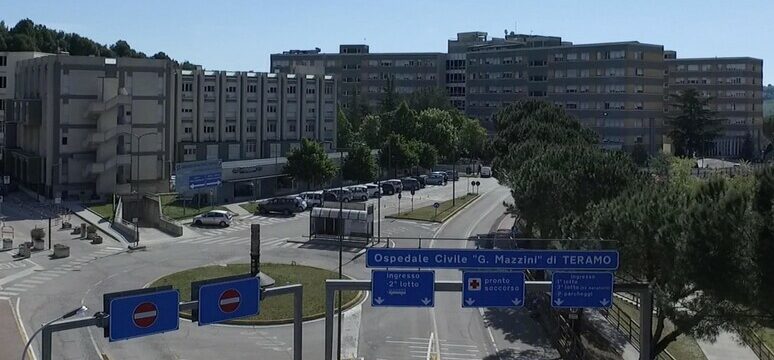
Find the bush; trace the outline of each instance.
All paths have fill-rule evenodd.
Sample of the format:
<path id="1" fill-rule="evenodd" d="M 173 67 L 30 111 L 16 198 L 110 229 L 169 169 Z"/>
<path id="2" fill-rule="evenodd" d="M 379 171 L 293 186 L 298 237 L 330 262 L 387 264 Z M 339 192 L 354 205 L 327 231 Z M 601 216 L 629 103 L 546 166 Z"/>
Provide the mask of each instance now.
<path id="1" fill-rule="evenodd" d="M 45 231 L 41 228 L 34 228 L 31 232 L 30 234 L 32 239 L 37 239 L 35 240 L 43 239 L 45 236 Z"/>
<path id="2" fill-rule="evenodd" d="M 87 228 L 87 234 L 92 234 L 96 233 L 96 227 L 92 225 L 88 225 Z"/>

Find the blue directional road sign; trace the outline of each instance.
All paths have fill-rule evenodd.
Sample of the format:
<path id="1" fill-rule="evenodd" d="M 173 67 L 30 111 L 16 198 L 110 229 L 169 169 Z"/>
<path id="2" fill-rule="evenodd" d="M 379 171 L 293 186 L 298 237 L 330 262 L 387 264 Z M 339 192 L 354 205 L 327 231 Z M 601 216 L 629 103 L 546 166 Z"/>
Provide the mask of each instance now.
<path id="1" fill-rule="evenodd" d="M 260 282 L 259 278 L 253 277 L 203 285 L 199 286 L 198 306 L 198 318 L 200 326 L 258 314 L 260 310 Z"/>
<path id="2" fill-rule="evenodd" d="M 165 290 L 157 292 L 113 298 L 109 304 L 109 341 L 116 341 L 176 330 L 179 328 L 179 290 Z"/>
<path id="3" fill-rule="evenodd" d="M 434 271 L 404 271 L 372 270 L 372 306 L 377 307 L 434 307 Z"/>
<path id="4" fill-rule="evenodd" d="M 524 305 L 525 287 L 525 278 L 523 272 L 490 272 L 464 271 L 463 276 L 462 307 L 520 307 Z"/>
<path id="5" fill-rule="evenodd" d="M 219 171 L 218 173 L 214 173 L 202 175 L 194 175 L 189 177 L 189 189 L 195 189 L 206 187 L 219 186 L 221 183 L 221 174 Z"/>
<path id="6" fill-rule="evenodd" d="M 553 307 L 560 308 L 606 308 L 611 306 L 613 297 L 613 273 L 585 272 L 554 272 L 552 279 L 552 297 L 551 302 Z"/>
<path id="7" fill-rule="evenodd" d="M 609 250 L 586 251 L 548 250 L 488 250 L 466 249 L 441 249 L 369 248 L 367 252 L 366 266 L 376 268 L 445 268 L 468 269 L 519 269 L 580 270 L 616 270 L 619 265 L 619 255 L 617 251 Z"/>

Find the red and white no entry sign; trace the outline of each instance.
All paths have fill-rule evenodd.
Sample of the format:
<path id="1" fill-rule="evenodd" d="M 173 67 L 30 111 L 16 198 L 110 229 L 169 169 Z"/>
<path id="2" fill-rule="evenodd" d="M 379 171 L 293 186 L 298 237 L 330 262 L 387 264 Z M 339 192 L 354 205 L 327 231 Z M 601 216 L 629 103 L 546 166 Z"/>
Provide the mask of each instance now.
<path id="1" fill-rule="evenodd" d="M 142 303 L 135 308 L 133 315 L 133 321 L 136 326 L 142 328 L 147 328 L 153 325 L 156 321 L 158 317 L 158 313 L 156 305 L 150 302 Z"/>
<path id="2" fill-rule="evenodd" d="M 235 311 L 238 309 L 241 302 L 241 295 L 237 290 L 232 288 L 227 290 L 222 293 L 219 299 L 219 306 L 221 311 L 225 313 L 230 313 Z"/>

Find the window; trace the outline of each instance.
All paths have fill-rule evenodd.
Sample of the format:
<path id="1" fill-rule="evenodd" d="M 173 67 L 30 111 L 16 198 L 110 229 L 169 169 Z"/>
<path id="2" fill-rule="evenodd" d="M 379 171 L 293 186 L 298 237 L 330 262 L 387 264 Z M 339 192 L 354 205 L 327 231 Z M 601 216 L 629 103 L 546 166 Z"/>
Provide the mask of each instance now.
<path id="1" fill-rule="evenodd" d="M 246 130 L 249 133 L 255 133 L 257 129 L 257 128 L 256 124 L 252 123 L 251 123 L 247 125 Z"/>
<path id="2" fill-rule="evenodd" d="M 276 94 L 277 92 L 277 87 L 275 86 L 270 86 L 268 89 L 268 93 L 272 94 Z"/>
<path id="3" fill-rule="evenodd" d="M 209 134 L 214 133 L 215 128 L 213 127 L 215 126 L 205 126 L 204 128 L 204 132 L 205 134 Z"/>
<path id="4" fill-rule="evenodd" d="M 0 56 L 0 66 L 7 66 L 7 56 Z"/>
<path id="5" fill-rule="evenodd" d="M 226 88 L 226 92 L 229 93 L 235 93 L 236 91 L 236 86 L 229 86 Z"/>
<path id="6" fill-rule="evenodd" d="M 277 130 L 277 124 L 275 121 L 271 121 L 267 123 L 267 132 L 276 132 Z"/>
<path id="7" fill-rule="evenodd" d="M 310 114 L 315 114 L 316 112 L 316 108 L 312 107 L 310 107 L 307 109 L 307 113 Z"/>
<path id="8" fill-rule="evenodd" d="M 184 129 L 184 133 L 187 134 L 191 134 L 192 132 L 192 128 L 190 127 L 185 127 Z"/>
<path id="9" fill-rule="evenodd" d="M 306 88 L 306 94 L 314 94 L 316 93 L 316 89 L 313 87 L 308 87 L 310 88 Z"/>
<path id="10" fill-rule="evenodd" d="M 590 58 L 590 54 L 588 53 L 581 53 L 581 60 L 588 61 Z"/>
<path id="11" fill-rule="evenodd" d="M 289 85 L 287 88 L 287 93 L 290 94 L 296 94 L 296 86 L 294 85 Z"/>
<path id="12" fill-rule="evenodd" d="M 582 69 L 580 72 L 580 77 L 582 78 L 586 78 L 590 77 L 590 70 L 588 69 Z"/>
<path id="13" fill-rule="evenodd" d="M 251 153 L 256 152 L 257 147 L 255 142 L 249 142 L 247 143 L 246 144 L 246 152 Z"/>
<path id="14" fill-rule="evenodd" d="M 296 132 L 296 124 L 293 122 L 289 123 L 288 126 L 289 132 Z"/>
<path id="15" fill-rule="evenodd" d="M 325 83 L 324 94 L 328 95 L 332 94 L 333 89 L 333 85 L 331 84 L 326 84 Z"/>
<path id="16" fill-rule="evenodd" d="M 636 68 L 635 71 L 635 75 L 638 76 L 644 76 L 644 69 L 640 68 Z"/>
<path id="17" fill-rule="evenodd" d="M 566 73 L 566 76 L 569 78 L 576 78 L 578 75 L 578 70 L 576 69 L 568 69 Z"/>
<path id="18" fill-rule="evenodd" d="M 5 109 L 5 103 L 3 99 L 0 99 L 0 111 L 6 110 Z"/>
<path id="19" fill-rule="evenodd" d="M 204 91 L 207 92 L 214 92 L 215 90 L 215 86 L 213 85 L 207 85 L 204 87 Z"/>
<path id="20" fill-rule="evenodd" d="M 256 113 L 257 109 L 253 107 L 248 107 L 247 109 L 246 107 L 246 112 L 249 113 Z"/>
<path id="21" fill-rule="evenodd" d="M 644 52 L 642 51 L 636 51 L 632 53 L 634 54 L 633 55 L 634 59 L 639 60 L 643 60 L 644 58 Z"/>
<path id="22" fill-rule="evenodd" d="M 0 76 L 0 88 L 6 88 L 7 84 L 7 80 L 5 76 Z"/>
<path id="23" fill-rule="evenodd" d="M 189 82 L 185 82 L 184 84 L 183 82 L 183 87 L 182 91 L 187 92 L 193 91 L 193 84 Z"/>
<path id="24" fill-rule="evenodd" d="M 185 147 L 184 150 L 184 155 L 195 155 L 196 149 L 195 147 Z"/>
<path id="25" fill-rule="evenodd" d="M 275 105 L 267 105 L 267 110 L 265 110 L 269 113 L 276 113 L 277 111 L 277 106 Z"/>
<path id="26" fill-rule="evenodd" d="M 311 122 L 307 122 L 305 126 L 305 131 L 308 132 L 314 132 L 315 130 L 315 124 Z"/>
<path id="27" fill-rule="evenodd" d="M 247 92 L 250 93 L 256 93 L 257 91 L 257 85 L 253 84 L 247 86 Z"/>
<path id="28" fill-rule="evenodd" d="M 702 65 L 701 66 L 701 70 L 704 71 L 711 71 L 711 65 L 709 64 L 704 64 Z"/>
<path id="29" fill-rule="evenodd" d="M 642 85 L 636 85 L 636 88 L 635 89 L 636 93 L 644 93 L 644 86 Z"/>
<path id="30" fill-rule="evenodd" d="M 566 59 L 569 61 L 574 61 L 578 59 L 578 54 L 576 53 L 568 53 Z"/>
<path id="31" fill-rule="evenodd" d="M 193 109 L 189 108 L 184 108 L 180 110 L 183 112 L 181 113 L 192 113 L 193 111 Z"/>
<path id="32" fill-rule="evenodd" d="M 63 145 L 67 145 L 68 144 L 68 140 L 67 136 L 62 136 L 61 140 L 61 144 Z"/>
<path id="33" fill-rule="evenodd" d="M 236 129 L 236 125 L 227 125 L 225 129 L 226 133 L 235 133 Z"/>

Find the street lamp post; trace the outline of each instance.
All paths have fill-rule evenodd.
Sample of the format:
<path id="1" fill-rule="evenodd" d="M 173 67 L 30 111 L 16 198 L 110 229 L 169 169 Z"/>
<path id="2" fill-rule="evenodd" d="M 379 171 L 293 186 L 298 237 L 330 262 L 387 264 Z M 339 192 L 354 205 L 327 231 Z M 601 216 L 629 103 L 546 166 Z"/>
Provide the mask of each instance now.
<path id="1" fill-rule="evenodd" d="M 21 359 L 26 360 L 29 347 L 36 336 L 42 331 L 50 325 L 58 321 L 72 317 L 78 314 L 83 313 L 89 309 L 85 306 L 81 306 L 68 312 L 48 322 L 42 326 L 37 330 L 33 334 L 29 339 L 25 345 L 22 355 Z"/>

